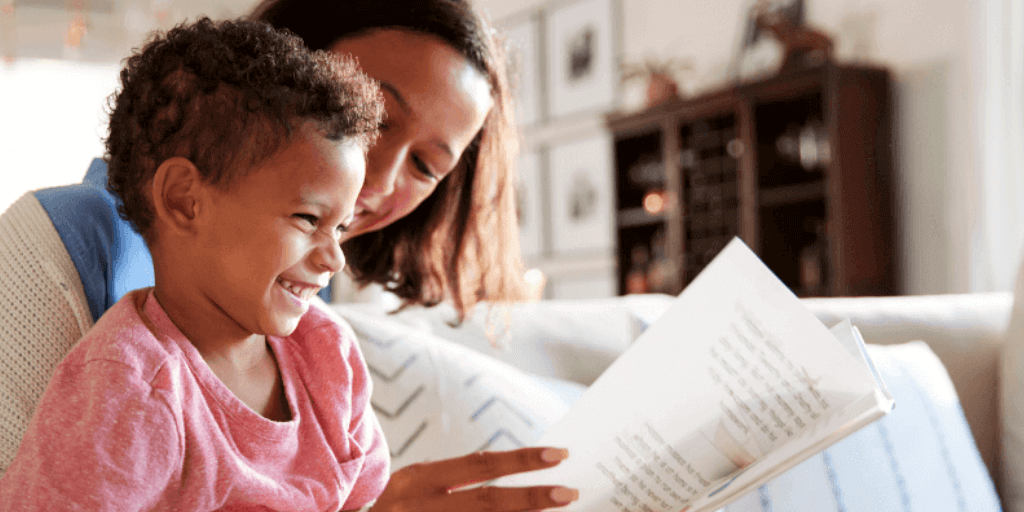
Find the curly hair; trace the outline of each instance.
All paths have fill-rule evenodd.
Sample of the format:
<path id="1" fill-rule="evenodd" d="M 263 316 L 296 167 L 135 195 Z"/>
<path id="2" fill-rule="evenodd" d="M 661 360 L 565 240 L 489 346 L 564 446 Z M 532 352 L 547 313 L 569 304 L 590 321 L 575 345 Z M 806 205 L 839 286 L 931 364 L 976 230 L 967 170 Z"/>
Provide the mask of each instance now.
<path id="1" fill-rule="evenodd" d="M 488 80 L 494 105 L 479 133 L 462 155 L 457 166 L 414 211 L 382 229 L 355 237 L 343 245 L 348 262 L 347 269 L 360 284 L 379 283 L 402 299 L 405 305 L 419 304 L 430 306 L 449 299 L 461 319 L 480 301 L 514 301 L 526 299 L 514 201 L 515 165 L 518 143 L 503 43 L 495 30 L 469 0 L 265 0 L 253 10 L 252 17 L 295 32 L 313 49 L 327 49 L 337 41 L 381 29 L 403 30 L 436 37 L 457 51 Z"/>
<path id="2" fill-rule="evenodd" d="M 224 189 L 282 149 L 303 124 L 310 123 L 329 141 L 353 140 L 366 148 L 376 139 L 383 114 L 383 100 L 377 84 L 363 73 L 353 59 L 326 52 L 308 50 L 299 37 L 261 22 L 246 20 L 213 21 L 204 17 L 191 24 L 184 23 L 154 38 L 128 59 L 120 75 L 120 89 L 111 97 L 109 135 L 105 142 L 109 190 L 121 199 L 118 213 L 149 241 L 155 213 L 144 191 L 160 164 L 171 157 L 183 157 L 194 163 L 206 182 Z"/>

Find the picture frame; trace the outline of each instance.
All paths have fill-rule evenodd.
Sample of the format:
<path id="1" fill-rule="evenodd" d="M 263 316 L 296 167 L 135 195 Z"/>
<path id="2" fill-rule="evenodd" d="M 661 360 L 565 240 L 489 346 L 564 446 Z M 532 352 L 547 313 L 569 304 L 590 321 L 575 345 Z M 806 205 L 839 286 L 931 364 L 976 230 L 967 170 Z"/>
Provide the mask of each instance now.
<path id="1" fill-rule="evenodd" d="M 504 30 L 513 83 L 513 94 L 516 110 L 516 123 L 520 126 L 530 126 L 538 123 L 542 119 L 541 104 L 542 85 L 541 81 L 542 71 L 540 67 L 541 58 L 540 51 L 541 46 L 539 22 L 536 16 L 532 15 L 505 24 Z"/>
<path id="2" fill-rule="evenodd" d="M 614 105 L 619 78 L 617 73 L 619 57 L 616 50 L 618 34 L 614 21 L 617 0 L 579 0 L 575 2 L 555 5 L 547 14 L 545 48 L 548 90 L 547 99 L 547 111 L 552 119 L 585 112 L 610 110 Z"/>
<path id="3" fill-rule="evenodd" d="M 528 262 L 541 256 L 543 252 L 543 224 L 545 220 L 542 194 L 541 165 L 540 153 L 531 152 L 520 155 L 516 191 L 516 206 L 519 229 L 519 237 L 521 253 Z"/>
<path id="4" fill-rule="evenodd" d="M 560 255 L 574 255 L 610 252 L 614 246 L 613 237 L 613 184 L 612 153 L 610 136 L 602 134 L 593 137 L 574 141 L 553 147 L 550 151 L 548 172 L 551 208 L 552 251 Z"/>

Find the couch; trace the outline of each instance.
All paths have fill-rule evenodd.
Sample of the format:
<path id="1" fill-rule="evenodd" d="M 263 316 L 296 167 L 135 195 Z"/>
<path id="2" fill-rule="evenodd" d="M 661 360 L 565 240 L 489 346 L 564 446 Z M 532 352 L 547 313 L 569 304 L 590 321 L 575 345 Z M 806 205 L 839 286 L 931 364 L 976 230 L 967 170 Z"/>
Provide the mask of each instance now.
<path id="1" fill-rule="evenodd" d="M 378 304 L 336 304 L 331 307 L 351 323 L 362 338 L 374 342 L 363 349 L 371 366 L 383 365 L 409 372 L 398 378 L 399 371 L 379 371 L 375 392 L 376 400 L 416 405 L 432 382 L 444 389 L 444 381 L 459 381 L 458 372 L 478 383 L 483 375 L 501 374 L 504 385 L 525 380 L 522 375 L 509 375 L 509 368 L 494 368 L 495 359 L 526 375 L 540 377 L 554 394 L 570 404 L 668 305 L 673 297 L 649 295 L 584 301 L 548 301 L 478 313 L 458 327 L 452 327 L 453 312 L 442 307 L 430 309 L 411 308 L 389 316 Z M 1012 292 L 949 295 L 803 299 L 804 304 L 828 326 L 849 317 L 870 345 L 898 347 L 915 340 L 925 340 L 940 373 L 944 367 L 959 399 L 951 421 L 962 420 L 968 463 L 956 462 L 955 475 L 964 497 L 984 487 L 1003 482 L 999 419 L 998 376 L 1002 345 L 1013 306 Z M 391 440 L 409 451 L 393 454 L 398 467 L 418 460 L 435 459 L 474 449 L 510 448 L 519 444 L 487 445 L 488 440 L 497 437 L 479 425 L 459 426 L 457 404 L 487 404 L 496 400 L 490 395 L 455 394 L 450 390 L 439 393 L 428 409 L 447 411 L 446 418 L 418 418 L 405 426 L 390 413 L 396 407 L 380 406 L 386 431 L 416 433 L 429 449 L 417 451 L 416 437 L 403 434 Z M 545 393 L 540 389 L 516 384 L 506 389 L 503 400 L 515 405 L 540 428 L 511 427 L 507 420 L 493 431 L 514 432 L 522 445 L 538 435 L 565 410 L 537 398 Z M 900 488 L 905 510 L 917 498 L 913 493 L 926 494 L 927 483 L 914 484 L 914 468 L 902 468 L 905 479 Z M 406 346 L 402 355 L 394 359 L 378 351 L 379 340 L 385 340 L 390 347 Z M 899 502 L 899 498 L 863 507 L 847 505 L 836 509 L 885 510 Z M 802 510 L 807 508 L 780 506 L 766 507 L 764 495 L 751 498 L 754 509 Z M 406 378 L 411 382 L 397 400 L 388 398 L 390 386 Z M 942 509 L 990 510 L 969 499 Z M 413 377 L 411 371 L 431 371 L 418 362 L 428 358 L 438 375 Z M 433 424 L 444 422 L 449 429 L 426 442 Z M 980 482 L 968 486 L 970 460 L 974 460 Z M 926 419 L 908 427 L 905 416 L 900 420 L 913 436 Z M 930 468 L 920 468 L 918 479 L 930 479 Z M 871 474 L 877 466 L 863 464 L 858 471 Z M 533 403 L 514 402 L 523 395 L 535 397 Z M 916 406 L 897 400 L 897 411 Z M 854 451 L 871 449 L 861 439 Z M 953 435 L 947 431 L 945 442 L 954 447 Z M 905 465 L 916 457 L 913 453 L 899 462 Z M 875 357 L 886 356 L 875 347 Z M 467 441 L 452 443 L 453 436 Z M 947 460 L 958 456 L 942 453 Z M 924 371 L 910 367 L 912 374 Z M 491 389 L 502 388 L 492 382 Z"/>
<path id="2" fill-rule="evenodd" d="M 480 308 L 463 326 L 452 327 L 452 312 L 443 306 L 430 309 L 412 308 L 390 315 L 377 304 L 323 304 L 354 326 L 374 378 L 374 407 L 386 430 L 396 466 L 484 449 L 507 449 L 534 442 L 673 300 L 660 294 L 584 301 L 545 301 L 513 307 Z M 876 356 L 897 361 L 893 379 L 929 374 L 925 384 L 898 402 L 896 414 L 922 404 L 921 414 L 852 435 L 839 447 L 797 468 L 728 510 L 811 510 L 823 495 L 842 510 L 928 509 L 997 510 L 993 481 L 1000 483 L 1005 502 L 1007 482 L 1016 483 L 1023 475 L 1004 472 L 1007 458 L 1000 439 L 999 369 L 1014 296 L 1010 293 L 909 297 L 804 299 L 807 306 L 828 325 L 849 316 L 870 345 L 894 347 L 892 352 L 875 350 Z M 106 191 L 86 183 L 25 195 L 0 217 L 0 398 L 0 476 L 7 464 L 52 369 L 72 345 L 122 292 L 153 281 L 144 245 L 118 218 Z M 943 449 L 928 460 L 944 466 L 956 492 L 934 506 L 921 504 L 943 493 L 926 485 L 933 479 L 915 442 L 915 429 L 940 433 Z M 874 481 L 883 469 L 899 476 L 887 492 Z M 927 345 L 905 346 L 909 340 L 925 340 Z M 24 321 L 44 311 L 49 313 L 38 321 Z"/>

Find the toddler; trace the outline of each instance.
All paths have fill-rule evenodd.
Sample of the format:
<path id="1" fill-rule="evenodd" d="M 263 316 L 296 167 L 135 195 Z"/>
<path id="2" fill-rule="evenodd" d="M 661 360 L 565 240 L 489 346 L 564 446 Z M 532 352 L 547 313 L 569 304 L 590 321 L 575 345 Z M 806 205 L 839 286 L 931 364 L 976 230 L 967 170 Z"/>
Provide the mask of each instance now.
<path id="1" fill-rule="evenodd" d="M 101 318 L 59 365 L 36 411 L 16 457 L 0 484 L 0 508 L 62 510 L 357 510 L 381 494 L 389 474 L 388 450 L 369 402 L 371 382 L 351 329 L 310 304 L 313 297 L 346 262 L 339 246 L 365 175 L 365 150 L 375 139 L 382 114 L 380 91 L 352 60 L 322 52 L 309 52 L 298 38 L 253 21 L 214 22 L 204 18 L 158 36 L 128 60 L 112 105 L 107 151 L 109 189 L 121 199 L 120 213 L 145 238 L 153 257 L 156 287 L 130 292 Z"/>

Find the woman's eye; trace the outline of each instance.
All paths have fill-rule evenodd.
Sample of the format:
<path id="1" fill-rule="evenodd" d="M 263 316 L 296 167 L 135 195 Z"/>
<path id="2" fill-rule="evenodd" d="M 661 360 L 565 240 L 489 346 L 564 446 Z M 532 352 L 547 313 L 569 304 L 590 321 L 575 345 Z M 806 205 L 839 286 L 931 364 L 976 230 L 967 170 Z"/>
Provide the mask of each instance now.
<path id="1" fill-rule="evenodd" d="M 378 130 L 382 132 L 384 132 L 390 129 L 391 125 L 385 121 L 381 121 L 378 125 Z"/>
<path id="2" fill-rule="evenodd" d="M 319 219 L 315 216 L 310 214 L 295 214 L 294 217 L 301 219 L 309 223 L 311 226 L 316 227 L 318 224 Z"/>
<path id="3" fill-rule="evenodd" d="M 414 154 L 411 157 L 415 166 L 420 173 L 432 181 L 437 181 L 437 176 L 431 171 L 429 167 L 424 161 Z"/>

